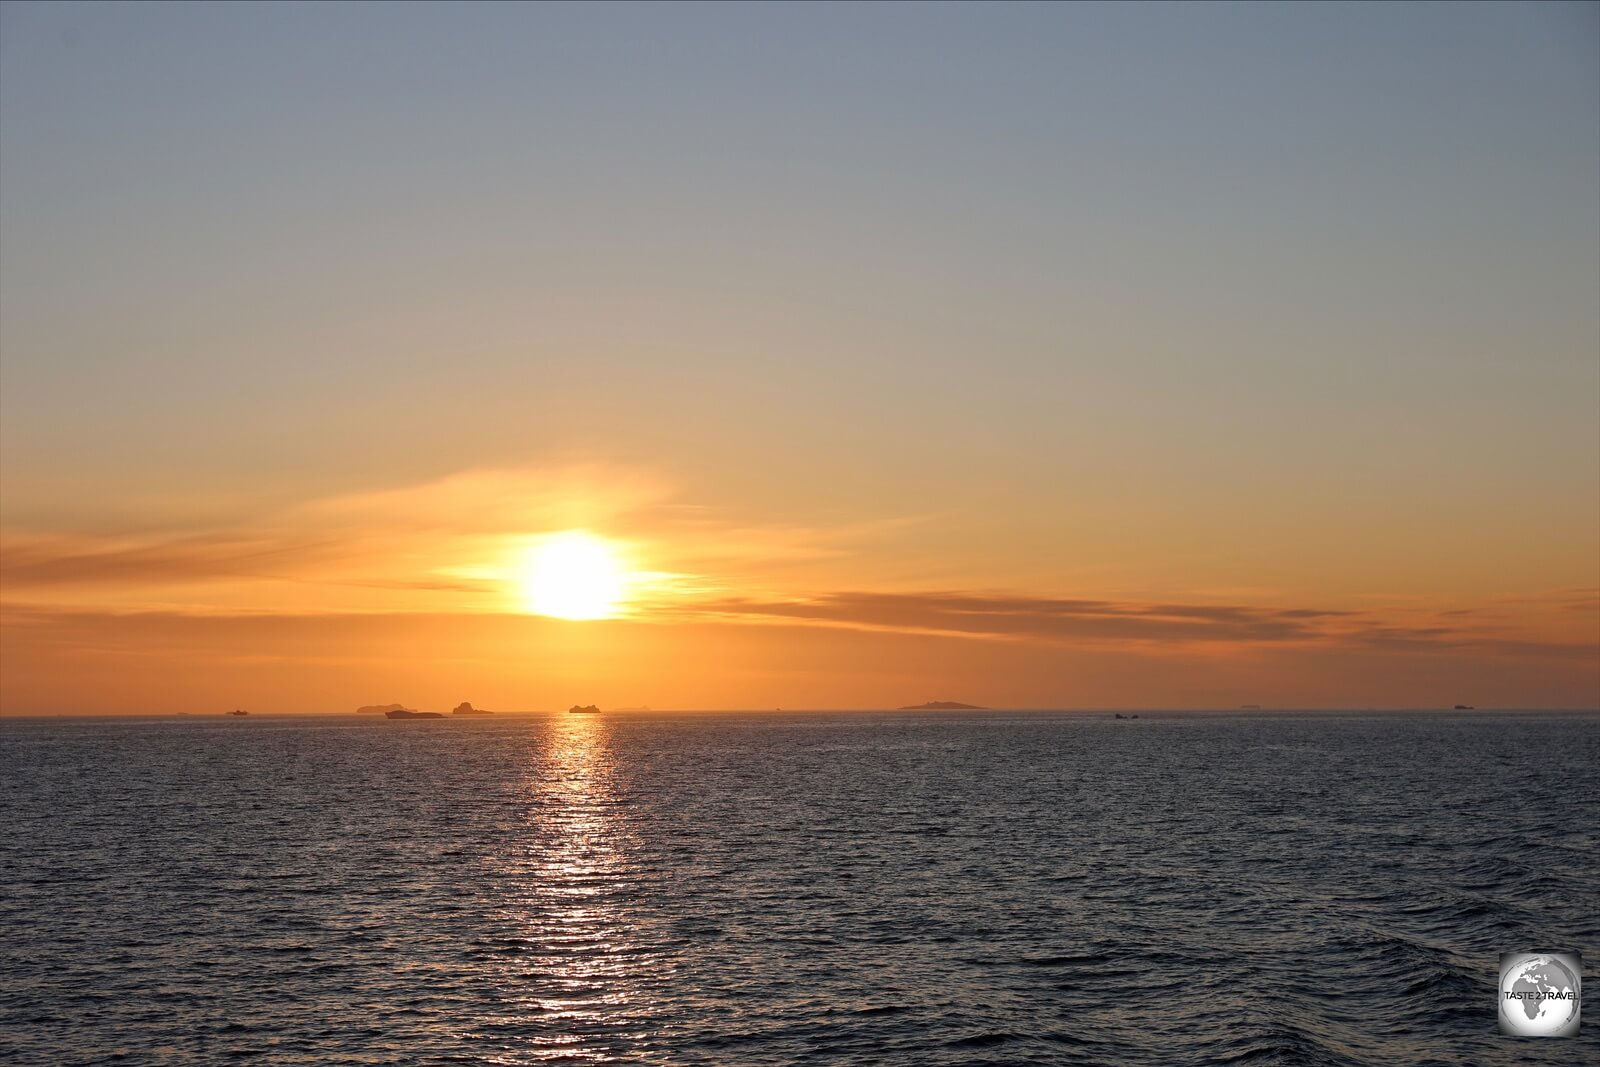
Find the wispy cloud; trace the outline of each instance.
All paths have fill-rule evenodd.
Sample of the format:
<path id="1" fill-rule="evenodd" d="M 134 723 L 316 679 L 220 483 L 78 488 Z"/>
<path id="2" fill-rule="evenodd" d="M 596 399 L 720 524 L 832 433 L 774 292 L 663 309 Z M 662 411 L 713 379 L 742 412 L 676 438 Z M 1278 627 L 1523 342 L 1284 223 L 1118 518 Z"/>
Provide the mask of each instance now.
<path id="1" fill-rule="evenodd" d="M 793 600 L 722 599 L 684 606 L 682 613 L 727 620 L 844 627 L 968 638 L 1127 646 L 1144 645 L 1347 646 L 1383 651 L 1441 653 L 1471 650 L 1504 655 L 1600 658 L 1600 645 L 1579 642 L 1532 640 L 1459 624 L 1401 625 L 1364 612 L 1307 607 L 1273 607 L 1070 599 L 948 591 L 925 593 L 844 592 Z"/>
<path id="2" fill-rule="evenodd" d="M 0 530 L 0 595 L 7 599 L 124 609 L 439 612 L 515 610 L 523 555 L 539 535 L 574 527 L 591 530 L 611 540 L 634 575 L 632 594 L 645 607 L 768 587 L 764 580 L 829 563 L 914 520 L 890 518 L 825 526 L 764 523 L 725 509 L 684 502 L 666 480 L 646 470 L 592 465 L 468 470 L 432 482 L 306 500 L 204 530 L 99 532 L 19 529 Z"/>
<path id="3" fill-rule="evenodd" d="M 0 588 L 10 591 L 56 586 L 88 585 L 103 586 L 188 583 L 279 574 L 299 568 L 329 554 L 330 544 L 275 540 L 249 539 L 241 536 L 220 534 L 130 544 L 111 538 L 13 535 L 0 555 Z"/>
<path id="4" fill-rule="evenodd" d="M 729 618 L 762 618 L 980 637 L 1027 637 L 1165 641 L 1277 641 L 1303 639 L 1313 635 L 1312 620 L 1343 614 L 1305 609 L 1279 610 L 1237 606 L 1120 603 L 1102 600 L 1061 599 L 954 592 L 908 593 L 845 592 L 793 601 L 730 599 L 694 605 L 692 611 Z"/>
<path id="5" fill-rule="evenodd" d="M 260 515 L 254 521 L 176 536 L 121 536 L 53 531 L 6 531 L 0 553 L 0 595 L 10 604 L 111 612 L 160 611 L 195 614 L 487 614 L 516 612 L 519 555 L 538 534 L 571 527 L 591 527 L 615 541 L 639 575 L 632 609 L 637 622 L 844 628 L 973 640 L 1134 650 L 1319 647 L 1392 654 L 1470 654 L 1588 659 L 1600 657 L 1591 618 L 1600 607 L 1600 590 L 1568 588 L 1448 604 L 1410 596 L 1402 603 L 1310 604 L 1282 590 L 1145 600 L 951 588 L 936 590 L 853 584 L 862 560 L 892 560 L 894 540 L 921 520 L 903 516 L 828 525 L 767 523 L 682 499 L 664 479 L 636 470 L 588 467 L 474 470 L 428 483 L 310 500 Z"/>

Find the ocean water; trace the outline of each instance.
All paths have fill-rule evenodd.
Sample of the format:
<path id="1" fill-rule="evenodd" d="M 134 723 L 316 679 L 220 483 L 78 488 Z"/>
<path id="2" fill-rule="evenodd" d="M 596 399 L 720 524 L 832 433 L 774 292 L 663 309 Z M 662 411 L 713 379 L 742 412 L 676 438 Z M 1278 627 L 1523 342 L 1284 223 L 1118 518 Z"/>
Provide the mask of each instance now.
<path id="1" fill-rule="evenodd" d="M 601 1064 L 1495 1064 L 1600 1061 L 1600 1016 L 1568 1041 L 1499 1037 L 1495 1020 L 1498 954 L 1526 948 L 1600 953 L 1600 722 L 1597 714 L 1261 715 L 997 713 L 503 717 L 436 721 L 282 718 L 0 722 L 0 1064 Z"/>

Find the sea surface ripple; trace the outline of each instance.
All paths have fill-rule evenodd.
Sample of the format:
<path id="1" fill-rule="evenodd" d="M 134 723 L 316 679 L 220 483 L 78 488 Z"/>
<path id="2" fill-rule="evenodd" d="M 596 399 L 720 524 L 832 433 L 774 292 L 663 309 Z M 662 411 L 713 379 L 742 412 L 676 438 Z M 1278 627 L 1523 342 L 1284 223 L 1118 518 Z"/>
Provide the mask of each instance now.
<path id="1" fill-rule="evenodd" d="M 130 720 L 4 720 L 0 732 L 0 1064 L 609 1064 L 1475 1064 L 1600 1061 L 1600 1024 L 1565 1042 L 1504 1038 L 1495 1029 L 1496 968 L 1502 951 L 1600 951 L 1600 717 L 1593 714 L 1143 714 L 1136 720 L 1089 713 L 512 716 L 403 722 L 354 717 Z"/>

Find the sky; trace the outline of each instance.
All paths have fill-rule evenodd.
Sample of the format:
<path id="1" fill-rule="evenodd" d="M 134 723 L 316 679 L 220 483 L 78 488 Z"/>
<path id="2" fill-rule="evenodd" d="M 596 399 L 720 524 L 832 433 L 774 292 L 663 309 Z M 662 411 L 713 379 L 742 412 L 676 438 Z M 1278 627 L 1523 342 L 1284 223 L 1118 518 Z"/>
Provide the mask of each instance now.
<path id="1" fill-rule="evenodd" d="M 884 5 L 10 4 L 0 8 L 0 713 L 346 712 L 372 702 L 424 707 L 874 708 L 940 699 L 1000 707 L 1600 707 L 1600 6 L 1592 4 Z M 543 547 L 566 535 L 601 547 L 620 590 L 597 619 L 541 615 L 531 582 Z"/>

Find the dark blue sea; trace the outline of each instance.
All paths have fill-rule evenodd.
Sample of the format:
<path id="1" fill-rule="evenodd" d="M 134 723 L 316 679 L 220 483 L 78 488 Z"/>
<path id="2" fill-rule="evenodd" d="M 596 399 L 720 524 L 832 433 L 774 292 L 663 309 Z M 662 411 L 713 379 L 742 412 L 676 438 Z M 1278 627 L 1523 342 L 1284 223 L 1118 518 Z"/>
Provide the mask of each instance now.
<path id="1" fill-rule="evenodd" d="M 381 718 L 0 720 L 0 1064 L 253 1064 L 1494 1064 L 1600 1062 L 1600 1010 L 1576 1040 L 1502 1038 L 1495 1027 L 1498 954 L 1518 950 L 1583 951 L 1591 977 L 1600 952 L 1600 714 L 1190 714 L 1146 712 L 1131 720 L 1096 713 L 567 715 L 392 722 Z"/>

